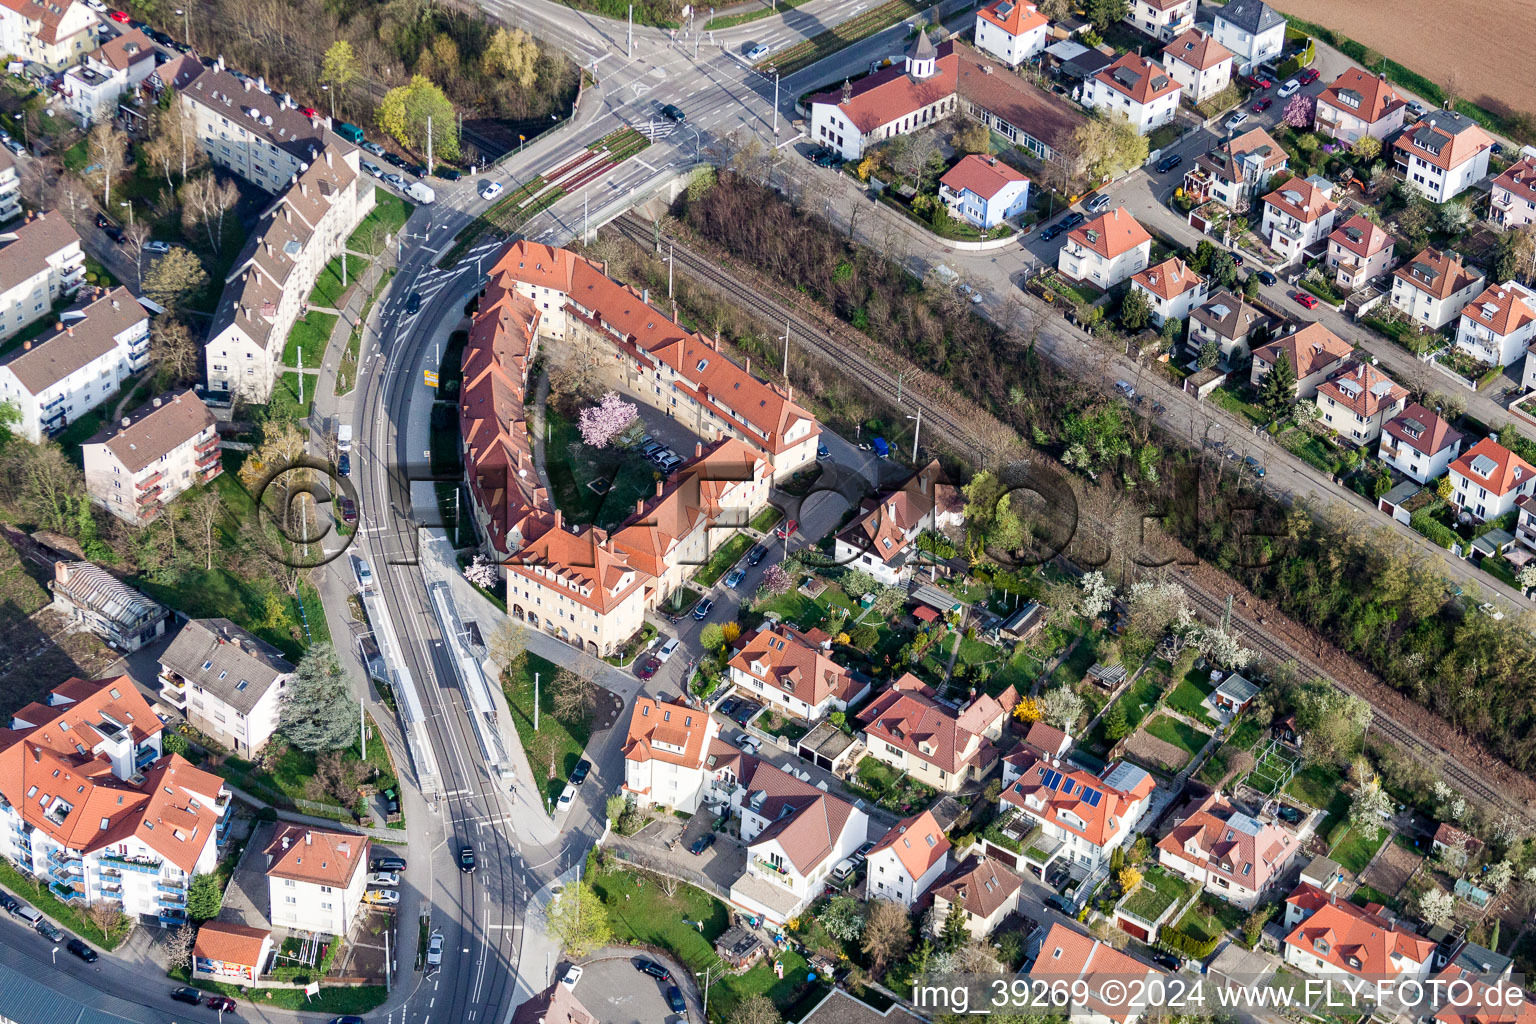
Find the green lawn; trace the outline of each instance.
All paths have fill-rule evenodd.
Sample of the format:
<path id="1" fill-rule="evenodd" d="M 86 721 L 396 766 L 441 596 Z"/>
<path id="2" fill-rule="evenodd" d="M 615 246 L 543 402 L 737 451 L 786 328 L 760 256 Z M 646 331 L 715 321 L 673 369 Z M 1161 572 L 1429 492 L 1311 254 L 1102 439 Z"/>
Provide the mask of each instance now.
<path id="1" fill-rule="evenodd" d="M 1297 772 L 1285 790 L 1288 794 L 1316 808 L 1325 809 L 1338 794 L 1343 780 L 1335 767 L 1325 764 L 1316 764 Z"/>
<path id="2" fill-rule="evenodd" d="M 1328 855 L 1347 871 L 1357 875 L 1362 872 L 1385 840 L 1388 833 L 1385 828 L 1356 826 L 1351 828 Z"/>
<path id="3" fill-rule="evenodd" d="M 799 628 L 804 629 L 825 624 L 835 606 L 853 614 L 852 605 L 839 587 L 830 584 L 818 599 L 813 600 L 796 590 L 775 596 L 755 607 L 758 619 L 770 612 L 778 614 L 782 620 L 793 623 Z"/>
<path id="4" fill-rule="evenodd" d="M 1401 906 L 1398 900 L 1368 885 L 1359 885 L 1349 898 L 1351 902 L 1362 907 L 1369 903 L 1377 903 L 1397 912 Z"/>
<path id="5" fill-rule="evenodd" d="M 595 449 L 582 442 L 577 417 L 568 419 L 558 414 L 551 404 L 546 413 L 548 436 L 546 443 L 546 468 L 554 493 L 555 503 L 568 523 L 591 524 L 610 529 L 635 512 L 638 498 L 654 495 L 659 472 L 639 454 L 614 448 Z M 594 481 L 605 481 L 608 490 L 601 493 L 589 486 Z"/>
<path id="6" fill-rule="evenodd" d="M 334 257 L 321 272 L 308 300 L 310 306 L 339 307 L 342 297 L 362 276 L 369 266 L 369 260 L 348 252 L 346 256 L 346 284 L 342 280 L 342 256 Z"/>
<path id="7" fill-rule="evenodd" d="M 314 755 L 290 746 L 267 767 L 260 767 L 250 761 L 232 756 L 225 760 L 224 773 L 234 785 L 270 802 L 293 804 L 301 799 L 341 807 L 335 796 L 309 789 L 309 780 L 315 775 L 316 759 Z M 377 771 L 377 775 L 365 779 L 365 783 L 373 785 L 380 790 L 398 787 L 398 779 L 376 724 L 370 718 L 367 758 L 365 763 L 356 740 L 342 752 L 344 761 L 366 764 Z"/>
<path id="8" fill-rule="evenodd" d="M 77 910 L 75 904 L 68 904 L 54 896 L 49 889 L 22 876 L 8 860 L 0 858 L 0 886 L 21 900 L 32 905 L 47 915 L 67 930 L 74 932 L 92 944 L 106 950 L 113 950 L 131 933 L 132 927 L 120 927 L 108 936 L 88 917 L 83 908 Z"/>
<path id="9" fill-rule="evenodd" d="M 1074 685 L 1081 680 L 1097 659 L 1097 636 L 1089 635 L 1082 638 L 1068 657 L 1053 670 L 1047 684 L 1047 688 L 1063 685 Z"/>
<path id="10" fill-rule="evenodd" d="M 849 780 L 849 787 L 871 799 L 883 808 L 897 814 L 910 815 L 927 806 L 936 794 L 933 789 L 910 778 L 871 756 L 864 756 L 857 765 L 856 780 Z"/>
<path id="11" fill-rule="evenodd" d="M 302 351 L 304 369 L 318 369 L 321 365 L 338 317 L 336 314 L 322 313 L 312 311 L 294 323 L 286 343 L 283 358 L 284 366 L 295 367 L 300 365 L 300 349 Z"/>
<path id="12" fill-rule="evenodd" d="M 352 330 L 339 364 L 336 377 L 335 390 L 337 395 L 345 395 L 355 387 L 357 369 L 364 328 L 371 310 L 379 295 L 385 291 L 397 269 L 392 267 L 384 270 L 377 284 L 364 305 L 357 323 Z"/>
<path id="13" fill-rule="evenodd" d="M 386 235 L 392 235 L 399 231 L 415 207 L 391 191 L 375 185 L 376 205 L 348 239 L 347 248 L 354 251 L 376 254 L 384 248 Z"/>
<path id="14" fill-rule="evenodd" d="M 788 740 L 791 744 L 795 743 L 809 731 L 803 720 L 787 716 L 781 716 L 770 710 L 757 719 L 757 727 L 773 735 L 783 737 Z"/>
<path id="15" fill-rule="evenodd" d="M 1236 749 L 1251 750 L 1263 733 L 1264 727 L 1255 716 L 1250 714 L 1239 720 L 1228 736 L 1227 744 Z"/>
<path id="16" fill-rule="evenodd" d="M 1153 922 L 1171 906 L 1189 897 L 1193 891 L 1193 885 L 1158 866 L 1152 866 L 1144 874 L 1142 884 L 1120 904 L 1122 909 L 1145 921 Z"/>
<path id="17" fill-rule="evenodd" d="M 589 722 L 571 724 L 560 721 L 553 714 L 553 680 L 560 667 L 535 654 L 527 653 L 521 671 L 504 675 L 502 685 L 512 717 L 531 766 L 542 782 L 543 791 L 552 799 L 557 799 L 567 784 L 570 773 L 580 759 L 590 735 Z M 536 674 L 539 687 L 539 729 L 534 731 L 533 714 Z"/>
<path id="18" fill-rule="evenodd" d="M 1170 693 L 1166 702 L 1169 707 L 1214 729 L 1218 723 L 1209 713 L 1203 702 L 1215 688 L 1210 682 L 1208 672 L 1193 669 Z"/>
<path id="19" fill-rule="evenodd" d="M 1271 418 L 1255 404 L 1245 401 L 1226 385 L 1214 389 L 1209 396 L 1215 404 L 1233 414 L 1246 419 L 1256 425 L 1265 425 Z"/>
<path id="20" fill-rule="evenodd" d="M 753 542 L 749 535 L 738 532 L 716 547 L 707 562 L 694 573 L 693 581 L 706 588 L 713 586 L 727 571 L 741 559 Z"/>
<path id="21" fill-rule="evenodd" d="M 767 505 L 750 520 L 749 527 L 760 533 L 766 533 L 784 518 L 784 512 L 773 505 Z"/>
<path id="22" fill-rule="evenodd" d="M 133 581 L 133 585 L 158 601 L 192 618 L 226 617 L 282 650 L 290 660 L 297 660 L 305 647 L 297 603 L 292 598 L 277 594 L 263 584 L 236 576 L 220 568 L 210 570 L 189 570 L 176 585 L 164 586 L 143 576 Z M 328 628 L 317 594 L 308 584 L 300 584 L 313 642 L 329 642 Z"/>
<path id="23" fill-rule="evenodd" d="M 1243 911 L 1231 904 L 1208 897 L 1203 896 L 1189 907 L 1177 924 L 1177 930 L 1198 941 L 1208 941 L 1218 937 L 1226 931 L 1240 927 L 1246 915 Z"/>
<path id="24" fill-rule="evenodd" d="M 274 385 L 268 408 L 270 414 L 282 419 L 297 420 L 309 416 L 313 407 L 315 390 L 318 380 L 318 374 L 305 372 L 302 387 L 302 403 L 300 399 L 300 374 L 295 371 L 287 371 L 280 374 Z"/>
<path id="25" fill-rule="evenodd" d="M 190 979 L 184 968 L 167 973 L 180 984 L 188 984 L 205 991 L 221 993 L 236 1000 L 286 1010 L 311 1012 L 325 1014 L 365 1014 L 384 1002 L 388 994 L 386 986 L 329 986 L 322 984 L 318 994 L 309 999 L 302 988 L 291 989 L 271 988 L 244 989 L 234 985 Z"/>
<path id="26" fill-rule="evenodd" d="M 1146 724 L 1145 729 L 1151 735 L 1173 744 L 1193 756 L 1201 750 L 1209 739 L 1209 735 L 1167 715 L 1158 714 Z"/>

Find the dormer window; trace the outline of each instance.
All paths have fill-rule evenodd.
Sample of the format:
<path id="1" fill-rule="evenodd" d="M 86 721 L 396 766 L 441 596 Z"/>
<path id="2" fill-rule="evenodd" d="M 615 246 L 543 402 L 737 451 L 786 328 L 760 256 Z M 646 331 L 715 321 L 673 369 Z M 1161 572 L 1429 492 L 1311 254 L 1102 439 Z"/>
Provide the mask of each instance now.
<path id="1" fill-rule="evenodd" d="M 1330 951 L 1330 947 L 1327 941 L 1322 938 L 1316 938 L 1313 944 L 1315 951 L 1323 955 L 1327 955 Z"/>

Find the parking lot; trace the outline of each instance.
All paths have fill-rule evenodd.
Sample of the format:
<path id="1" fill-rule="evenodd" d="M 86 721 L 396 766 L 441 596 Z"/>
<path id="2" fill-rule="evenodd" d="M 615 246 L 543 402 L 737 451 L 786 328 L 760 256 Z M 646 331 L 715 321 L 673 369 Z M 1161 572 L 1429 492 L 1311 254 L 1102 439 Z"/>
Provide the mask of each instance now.
<path id="1" fill-rule="evenodd" d="M 583 972 L 573 991 L 582 1005 L 606 1024 L 653 1024 L 676 1019 L 665 998 L 669 983 L 639 972 L 634 965 L 635 956 L 611 947 L 601 951 L 591 960 L 583 964 Z M 676 982 L 681 968 L 675 964 L 663 962 L 688 1003 L 688 1020 L 703 1020 L 701 1009 L 691 996 L 695 985 Z M 654 954 L 646 954 L 650 960 L 661 962 Z"/>

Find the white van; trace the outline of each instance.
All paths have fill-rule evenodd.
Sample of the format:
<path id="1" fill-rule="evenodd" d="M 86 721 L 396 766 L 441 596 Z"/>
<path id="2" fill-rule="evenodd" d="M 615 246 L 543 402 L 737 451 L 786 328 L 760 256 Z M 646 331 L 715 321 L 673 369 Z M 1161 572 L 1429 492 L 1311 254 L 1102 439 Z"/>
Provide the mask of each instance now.
<path id="1" fill-rule="evenodd" d="M 856 870 L 856 866 L 852 857 L 848 857 L 840 861 L 833 869 L 830 877 L 833 882 L 841 883 L 848 879 Z"/>

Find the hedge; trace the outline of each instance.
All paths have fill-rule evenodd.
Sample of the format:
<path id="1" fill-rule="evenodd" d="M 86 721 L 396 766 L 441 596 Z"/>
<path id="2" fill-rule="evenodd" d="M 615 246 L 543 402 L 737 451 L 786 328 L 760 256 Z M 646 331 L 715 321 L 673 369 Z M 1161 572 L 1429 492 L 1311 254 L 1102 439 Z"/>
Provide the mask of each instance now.
<path id="1" fill-rule="evenodd" d="M 1410 514 L 1410 527 L 1440 546 L 1449 550 L 1459 543 L 1460 539 L 1453 531 L 1421 509 Z"/>
<path id="2" fill-rule="evenodd" d="M 1164 928 L 1159 931 L 1158 943 L 1195 960 L 1203 960 L 1214 952 L 1222 937 L 1218 936 L 1208 939 L 1198 940 L 1172 928 Z"/>

